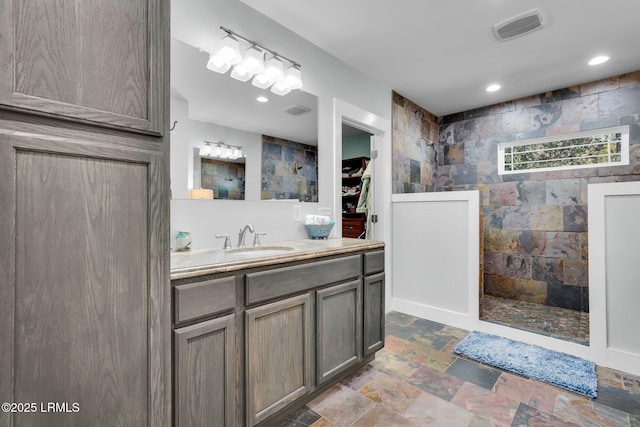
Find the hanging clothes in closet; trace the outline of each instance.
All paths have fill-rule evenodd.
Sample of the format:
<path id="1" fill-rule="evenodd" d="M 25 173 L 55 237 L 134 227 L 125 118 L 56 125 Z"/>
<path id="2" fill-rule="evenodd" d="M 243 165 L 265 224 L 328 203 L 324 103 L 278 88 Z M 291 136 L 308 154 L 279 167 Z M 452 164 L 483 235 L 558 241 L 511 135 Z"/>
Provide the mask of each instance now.
<path id="1" fill-rule="evenodd" d="M 371 237 L 370 206 L 371 202 L 371 175 L 372 161 L 369 161 L 361 179 L 362 183 L 362 186 L 360 195 L 356 209 L 356 213 L 364 213 L 366 222 L 365 229 L 365 238 L 368 239 Z"/>

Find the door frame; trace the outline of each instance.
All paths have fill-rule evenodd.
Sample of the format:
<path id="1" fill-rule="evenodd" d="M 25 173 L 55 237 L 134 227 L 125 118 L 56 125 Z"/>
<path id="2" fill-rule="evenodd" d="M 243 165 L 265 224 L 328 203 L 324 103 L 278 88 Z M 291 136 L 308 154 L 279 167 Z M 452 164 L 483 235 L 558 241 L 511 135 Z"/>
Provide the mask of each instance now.
<path id="1" fill-rule="evenodd" d="M 342 209 L 341 192 L 335 190 L 341 188 L 342 174 L 342 123 L 372 134 L 370 147 L 378 152 L 377 159 L 372 159 L 374 163 L 374 173 L 372 177 L 373 195 L 374 203 L 373 212 L 379 216 L 379 220 L 374 227 L 374 234 L 376 240 L 385 242 L 386 249 L 385 266 L 385 312 L 390 310 L 391 280 L 391 264 L 390 260 L 391 246 L 390 232 L 391 228 L 391 195 L 392 191 L 391 182 L 392 162 L 391 121 L 340 99 L 334 97 L 333 104 L 333 158 L 334 170 L 332 186 L 334 190 L 333 213 L 335 224 L 332 235 L 340 237 L 342 228 Z"/>

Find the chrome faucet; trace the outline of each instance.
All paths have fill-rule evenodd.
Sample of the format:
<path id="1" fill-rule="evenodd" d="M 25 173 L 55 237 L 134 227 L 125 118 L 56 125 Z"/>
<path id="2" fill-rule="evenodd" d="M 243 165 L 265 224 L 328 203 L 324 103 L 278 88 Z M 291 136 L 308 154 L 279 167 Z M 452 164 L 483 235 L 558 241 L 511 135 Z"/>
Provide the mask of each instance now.
<path id="1" fill-rule="evenodd" d="M 223 247 L 224 250 L 227 250 L 232 249 L 231 242 L 230 244 L 229 236 L 228 234 L 224 235 L 220 235 L 216 234 L 215 237 L 216 238 L 218 239 L 223 238 L 225 239 Z"/>
<path id="2" fill-rule="evenodd" d="M 254 228 L 251 224 L 247 224 L 243 229 L 240 229 L 238 237 L 238 242 L 237 246 L 238 248 L 242 248 L 246 246 L 245 243 L 245 234 L 247 230 L 247 229 L 252 233 L 254 232 Z"/>

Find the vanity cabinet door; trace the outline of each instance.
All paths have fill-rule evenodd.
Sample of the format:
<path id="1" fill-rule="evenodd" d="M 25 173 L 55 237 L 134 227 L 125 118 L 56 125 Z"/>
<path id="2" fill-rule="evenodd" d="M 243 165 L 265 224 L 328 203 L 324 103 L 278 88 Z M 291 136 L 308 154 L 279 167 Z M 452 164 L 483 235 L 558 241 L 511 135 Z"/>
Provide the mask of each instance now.
<path id="1" fill-rule="evenodd" d="M 362 357 L 362 325 L 361 280 L 356 280 L 317 291 L 316 296 L 317 352 L 317 384 L 321 385 L 341 372 L 359 362 Z"/>
<path id="2" fill-rule="evenodd" d="M 235 425 L 235 315 L 232 314 L 224 317 L 203 322 L 174 331 L 175 347 L 175 427 L 190 426 L 194 427 L 206 425 L 228 427 Z"/>
<path id="3" fill-rule="evenodd" d="M 384 329 L 385 325 L 384 306 L 385 297 L 384 292 L 385 288 L 384 273 L 375 274 L 375 275 L 364 277 L 364 316 L 363 334 L 364 344 L 364 357 L 384 347 L 384 338 L 385 334 Z"/>
<path id="4" fill-rule="evenodd" d="M 49 136 L 59 130 L 52 128 L 40 135 L 36 133 L 41 128 L 21 124 L 24 131 L 12 135 L 0 130 L 0 233 L 4 238 L 0 256 L 0 323 L 0 402 L 65 402 L 78 404 L 80 410 L 53 414 L 41 411 L 29 413 L 0 413 L 0 426 L 169 426 L 170 400 L 169 355 L 170 347 L 168 278 L 165 274 L 166 232 L 168 228 L 168 206 L 164 199 L 164 163 L 158 154 L 88 143 L 99 136 L 78 131 L 61 142 Z"/>
<path id="5" fill-rule="evenodd" d="M 246 390 L 247 418 L 249 425 L 255 425 L 287 405 L 310 391 L 312 379 L 311 364 L 311 333 L 312 329 L 310 314 L 311 294 L 307 293 L 245 311 Z"/>
<path id="6" fill-rule="evenodd" d="M 0 4 L 0 27 L 3 33 L 0 48 L 0 103 L 28 111 L 53 115 L 158 134 L 162 129 L 164 68 L 163 59 L 165 38 L 169 31 L 166 21 L 169 5 L 167 0 L 112 0 L 108 1 L 90 0 L 3 0 Z"/>

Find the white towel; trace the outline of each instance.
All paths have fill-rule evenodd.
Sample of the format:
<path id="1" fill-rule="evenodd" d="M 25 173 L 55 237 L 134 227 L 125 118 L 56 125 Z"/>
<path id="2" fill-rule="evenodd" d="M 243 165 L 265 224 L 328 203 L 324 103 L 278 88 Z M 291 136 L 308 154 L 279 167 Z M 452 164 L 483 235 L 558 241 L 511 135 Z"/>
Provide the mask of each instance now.
<path id="1" fill-rule="evenodd" d="M 305 224 L 308 225 L 312 224 L 317 225 L 329 224 L 331 220 L 332 219 L 328 216 L 318 215 L 312 215 L 310 214 L 305 216 Z"/>

